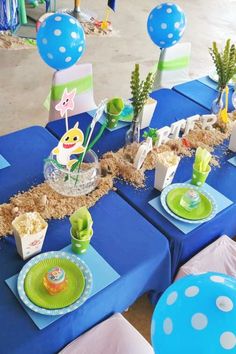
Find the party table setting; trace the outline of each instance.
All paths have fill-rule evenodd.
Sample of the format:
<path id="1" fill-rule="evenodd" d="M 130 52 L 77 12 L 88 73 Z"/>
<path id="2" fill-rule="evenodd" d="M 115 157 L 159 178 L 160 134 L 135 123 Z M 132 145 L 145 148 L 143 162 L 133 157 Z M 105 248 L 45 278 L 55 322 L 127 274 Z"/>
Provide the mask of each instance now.
<path id="1" fill-rule="evenodd" d="M 165 63 L 164 59 L 168 49 L 175 46 L 184 33 L 186 22 L 185 16 L 179 5 L 165 3 L 154 7 L 147 20 L 147 30 L 151 39 L 160 49 L 160 57 L 156 69 L 141 77 L 139 64 L 135 64 L 130 76 L 130 98 L 114 97 L 104 98 L 97 106 L 78 114 L 82 92 L 86 101 L 86 89 L 73 77 L 75 67 L 85 51 L 85 36 L 81 24 L 73 17 L 64 13 L 50 14 L 39 26 L 37 36 L 38 51 L 44 62 L 54 69 L 53 83 L 61 74 L 64 80 L 48 97 L 50 110 L 58 116 L 44 127 L 34 126 L 0 137 L 0 289 L 1 293 L 0 318 L 5 330 L 0 337 L 4 354 L 29 353 L 33 350 L 38 353 L 57 353 L 77 337 L 117 312 L 124 312 L 143 294 L 148 293 L 151 303 L 155 305 L 164 291 L 170 286 L 180 266 L 223 234 L 233 238 L 236 234 L 236 192 L 235 188 L 236 160 L 236 119 L 232 81 L 236 73 L 236 49 L 228 39 L 222 52 L 214 41 L 209 50 L 218 76 L 206 77 L 169 88 L 153 89 L 157 84 L 161 85 L 161 75 L 164 70 L 178 71 L 184 69 L 188 58 L 182 57 Z M 172 321 L 166 318 L 161 326 L 166 335 L 172 334 Z M 173 305 L 178 295 L 171 293 L 165 304 Z M 15 340 L 10 340 L 4 333 L 12 334 Z"/>

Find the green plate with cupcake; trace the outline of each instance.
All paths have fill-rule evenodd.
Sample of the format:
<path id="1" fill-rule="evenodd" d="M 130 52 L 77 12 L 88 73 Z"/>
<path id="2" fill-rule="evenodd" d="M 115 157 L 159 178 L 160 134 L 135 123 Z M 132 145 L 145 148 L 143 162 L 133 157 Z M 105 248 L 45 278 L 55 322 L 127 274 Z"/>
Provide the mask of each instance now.
<path id="1" fill-rule="evenodd" d="M 88 267 L 79 257 L 66 252 L 55 251 L 41 254 L 30 260 L 22 269 L 18 277 L 17 287 L 20 298 L 27 307 L 36 312 L 47 315 L 61 315 L 72 311 L 79 307 L 88 298 L 92 288 L 92 274 Z"/>

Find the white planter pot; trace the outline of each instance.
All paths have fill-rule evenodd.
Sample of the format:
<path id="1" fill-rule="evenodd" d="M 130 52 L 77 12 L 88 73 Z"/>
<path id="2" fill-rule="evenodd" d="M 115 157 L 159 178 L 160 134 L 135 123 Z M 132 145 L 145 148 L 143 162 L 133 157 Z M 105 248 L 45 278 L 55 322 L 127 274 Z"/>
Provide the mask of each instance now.
<path id="1" fill-rule="evenodd" d="M 45 227 L 38 232 L 33 234 L 29 234 L 21 235 L 19 233 L 14 225 L 14 224 L 15 219 L 12 224 L 15 240 L 18 254 L 25 260 L 30 257 L 38 253 L 40 253 L 42 248 L 46 233 L 48 226 L 48 225 L 45 221 Z"/>
<path id="2" fill-rule="evenodd" d="M 168 167 L 163 164 L 159 162 L 158 161 L 156 166 L 155 173 L 155 177 L 154 188 L 160 191 L 161 191 L 167 186 L 171 184 L 175 175 L 175 173 L 177 169 L 179 163 L 176 164 L 176 165 L 169 167 Z"/>
<path id="3" fill-rule="evenodd" d="M 140 117 L 140 129 L 144 129 L 150 126 L 151 121 L 157 104 L 157 101 L 151 98 L 149 98 L 147 102 L 144 106 Z"/>
<path id="4" fill-rule="evenodd" d="M 236 152 L 236 122 L 233 127 L 231 136 L 230 137 L 229 145 L 229 149 L 234 152 Z"/>

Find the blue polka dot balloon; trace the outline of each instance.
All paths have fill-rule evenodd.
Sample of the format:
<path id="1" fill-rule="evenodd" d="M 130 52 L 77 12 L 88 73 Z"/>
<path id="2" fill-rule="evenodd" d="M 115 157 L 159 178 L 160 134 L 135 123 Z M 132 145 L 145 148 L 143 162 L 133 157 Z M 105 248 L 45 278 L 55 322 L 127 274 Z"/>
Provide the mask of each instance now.
<path id="1" fill-rule="evenodd" d="M 152 331 L 152 341 L 155 352 L 159 354 L 236 354 L 236 279 L 219 273 L 206 273 L 201 275 L 191 276 L 184 277 L 173 284 L 163 294 L 156 307 L 153 315 L 151 333 Z"/>
<path id="2" fill-rule="evenodd" d="M 82 55 L 85 49 L 85 37 L 83 28 L 75 18 L 66 14 L 56 13 L 46 18 L 41 24 L 37 33 L 37 45 L 41 58 L 51 67 L 57 70 L 65 69 L 76 63 Z"/>
<path id="3" fill-rule="evenodd" d="M 175 4 L 171 3 L 163 3 L 154 8 L 150 13 L 148 18 L 147 25 L 148 32 L 150 37 L 155 44 L 161 48 L 167 48 L 172 46 L 176 44 L 181 38 L 184 32 L 186 24 L 186 20 L 185 15 L 179 6 Z"/>

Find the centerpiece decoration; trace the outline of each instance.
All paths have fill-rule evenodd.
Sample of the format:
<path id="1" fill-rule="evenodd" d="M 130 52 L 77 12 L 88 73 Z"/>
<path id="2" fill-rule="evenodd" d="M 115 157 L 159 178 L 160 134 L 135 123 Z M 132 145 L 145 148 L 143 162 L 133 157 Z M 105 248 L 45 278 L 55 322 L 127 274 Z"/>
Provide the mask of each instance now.
<path id="1" fill-rule="evenodd" d="M 209 164 L 211 160 L 211 154 L 205 149 L 200 148 L 202 147 L 198 147 L 195 154 L 195 159 L 193 167 L 193 172 L 192 179 L 191 183 L 200 187 L 204 184 L 211 170 L 211 168 Z"/>
<path id="2" fill-rule="evenodd" d="M 229 92 L 228 83 L 233 77 L 236 73 L 236 49 L 234 44 L 231 44 L 231 40 L 228 39 L 223 50 L 219 51 L 218 47 L 216 42 L 213 42 L 212 48 L 209 49 L 210 54 L 214 63 L 215 67 L 218 77 L 218 87 L 219 93 L 217 98 L 213 101 L 212 106 L 212 112 L 218 116 L 218 126 L 224 131 L 226 127 L 229 122 L 228 111 L 228 98 Z M 225 101 L 225 106 L 223 100 L 224 91 L 226 96 Z"/>
<path id="3" fill-rule="evenodd" d="M 157 145 L 156 144 L 158 141 L 159 136 L 158 129 L 156 128 L 149 128 L 147 132 L 146 130 L 143 134 L 143 138 L 147 139 L 149 137 L 152 139 L 153 145 Z"/>
<path id="4" fill-rule="evenodd" d="M 149 72 L 145 80 L 140 81 L 140 71 L 139 64 L 135 64 L 135 68 L 131 75 L 131 80 L 130 84 L 131 90 L 131 100 L 134 111 L 133 119 L 130 128 L 127 132 L 126 137 L 126 145 L 130 144 L 134 142 L 139 142 L 140 138 L 140 129 L 145 127 L 149 126 L 155 107 L 152 111 L 148 110 L 148 114 L 144 114 L 144 108 L 145 104 L 150 104 L 146 102 L 149 100 L 149 95 L 152 90 L 153 85 L 155 77 L 155 73 Z"/>
<path id="5" fill-rule="evenodd" d="M 72 248 L 73 252 L 78 254 L 82 254 L 86 252 L 90 243 L 91 238 L 93 234 L 93 221 L 91 215 L 86 207 L 82 207 L 71 215 L 70 219 L 71 227 L 71 236 Z"/>
<path id="6" fill-rule="evenodd" d="M 73 128 L 69 130 L 63 135 L 58 144 L 52 151 L 48 159 L 45 160 L 44 171 L 45 179 L 52 188 L 59 193 L 66 196 L 76 196 L 88 194 L 96 188 L 99 182 L 100 176 L 100 167 L 97 156 L 92 149 L 93 146 L 102 135 L 107 125 L 106 120 L 101 127 L 98 133 L 92 142 L 90 141 L 92 136 L 95 125 L 101 117 L 106 103 L 102 101 L 98 108 L 94 117 L 91 123 L 88 127 L 85 136 L 81 130 L 80 130 L 77 122 Z M 76 158 L 74 157 L 77 155 L 81 155 Z"/>
<path id="7" fill-rule="evenodd" d="M 153 145 L 153 141 L 151 137 L 147 137 L 147 139 L 142 142 L 139 147 L 136 155 L 134 159 L 134 167 L 138 170 L 141 168 L 149 152 L 152 151 Z"/>
<path id="8" fill-rule="evenodd" d="M 170 127 L 166 126 L 158 129 L 158 140 L 146 157 L 140 169 L 136 169 L 134 165 L 134 160 L 141 144 L 135 143 L 120 148 L 117 152 L 109 151 L 102 155 L 99 161 L 99 169 L 101 172 L 97 186 L 87 194 L 79 194 L 75 193 L 68 196 L 61 194 L 61 190 L 58 187 L 58 192 L 50 186 L 48 181 L 31 187 L 28 191 L 20 192 L 11 198 L 9 202 L 0 205 L 0 237 L 12 234 L 12 222 L 17 215 L 32 212 L 39 212 L 45 220 L 54 219 L 60 219 L 72 214 L 81 207 L 90 208 L 113 188 L 113 183 L 116 178 L 121 178 L 136 188 L 141 188 L 145 187 L 145 171 L 151 170 L 155 169 L 162 153 L 166 152 L 172 155 L 176 155 L 178 159 L 192 156 L 195 149 L 199 147 L 205 148 L 209 151 L 213 151 L 215 146 L 221 145 L 229 138 L 231 133 L 231 123 L 225 132 L 224 132 L 215 124 L 217 117 L 212 114 L 201 116 L 197 115 L 172 123 Z M 92 146 L 95 140 L 98 140 L 101 132 L 90 142 L 91 135 L 96 121 L 92 121 L 85 133 L 83 142 L 84 152 L 76 156 L 70 156 L 76 161 L 69 170 L 65 164 L 64 169 L 66 179 L 63 183 L 69 182 L 70 172 L 74 169 L 78 172 L 78 168 L 85 164 L 81 160 L 87 148 Z M 206 205 L 209 211 L 215 209 L 211 207 L 214 203 L 206 203 L 201 204 L 202 208 L 196 208 L 202 212 Z M 211 166 L 220 167 L 218 159 L 213 155 L 210 162 Z M 45 161 L 45 163 L 51 163 L 56 167 L 58 163 L 56 157 L 58 155 L 54 155 L 52 161 Z M 228 114 L 231 122 L 235 121 L 235 111 Z M 78 173 L 74 179 L 70 178 L 71 187 L 76 182 Z M 221 148 L 227 153 L 228 146 L 224 144 Z M 189 184 L 188 189 L 195 188 L 201 189 L 199 187 Z M 205 212 L 200 215 L 206 218 Z M 56 178 L 56 174 L 52 174 L 52 178 Z M 99 129 L 105 129 L 106 124 Z M 189 216 L 187 209 L 185 216 Z M 215 215 L 211 211 L 210 216 Z"/>

